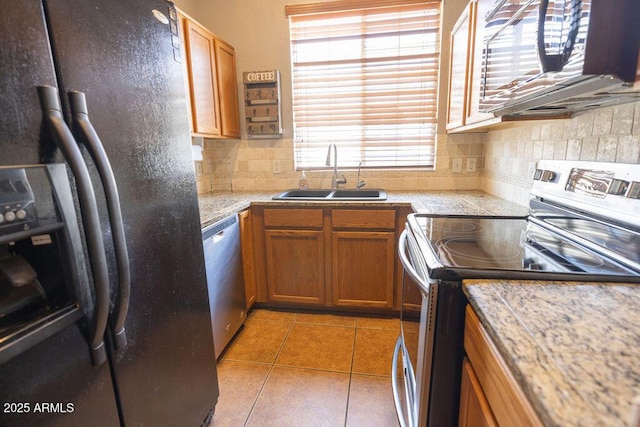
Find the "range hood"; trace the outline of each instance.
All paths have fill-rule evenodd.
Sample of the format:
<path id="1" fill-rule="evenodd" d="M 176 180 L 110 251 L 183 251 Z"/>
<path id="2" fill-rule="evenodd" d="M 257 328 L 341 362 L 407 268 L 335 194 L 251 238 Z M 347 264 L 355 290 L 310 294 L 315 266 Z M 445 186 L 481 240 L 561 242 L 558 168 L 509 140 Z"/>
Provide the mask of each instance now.
<path id="1" fill-rule="evenodd" d="M 640 101 L 640 90 L 634 89 L 633 84 L 625 82 L 613 76 L 586 76 L 563 85 L 557 85 L 531 95 L 508 102 L 490 111 L 497 116 L 516 117 L 524 117 L 568 115 L 578 112 L 635 101 Z"/>

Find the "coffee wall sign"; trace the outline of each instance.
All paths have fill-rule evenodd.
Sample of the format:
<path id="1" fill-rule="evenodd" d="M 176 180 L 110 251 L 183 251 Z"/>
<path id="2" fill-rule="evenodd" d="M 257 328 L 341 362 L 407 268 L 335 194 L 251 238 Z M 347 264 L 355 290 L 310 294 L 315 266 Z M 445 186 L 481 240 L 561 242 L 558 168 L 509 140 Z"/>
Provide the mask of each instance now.
<path id="1" fill-rule="evenodd" d="M 280 74 L 278 70 L 271 70 L 269 71 L 252 71 L 243 73 L 245 112 L 245 121 L 246 131 L 249 138 L 261 138 L 266 139 L 279 137 L 283 134 L 281 114 L 281 103 Z"/>

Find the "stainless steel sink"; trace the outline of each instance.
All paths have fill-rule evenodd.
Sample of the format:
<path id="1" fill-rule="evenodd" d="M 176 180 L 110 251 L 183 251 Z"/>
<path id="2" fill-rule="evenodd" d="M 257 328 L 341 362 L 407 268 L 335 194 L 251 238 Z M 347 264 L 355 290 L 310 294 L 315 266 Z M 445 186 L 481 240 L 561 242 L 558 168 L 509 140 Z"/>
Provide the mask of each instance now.
<path id="1" fill-rule="evenodd" d="M 373 199 L 386 200 L 386 192 L 382 190 L 375 189 L 367 190 L 345 189 L 335 190 L 331 195 L 331 198 L 335 199 L 350 200 L 369 200 Z"/>
<path id="2" fill-rule="evenodd" d="M 367 201 L 386 200 L 387 196 L 385 191 L 380 189 L 357 190 L 355 189 L 322 189 L 306 190 L 292 189 L 279 194 L 273 197 L 273 200 L 286 200 L 333 201 Z"/>

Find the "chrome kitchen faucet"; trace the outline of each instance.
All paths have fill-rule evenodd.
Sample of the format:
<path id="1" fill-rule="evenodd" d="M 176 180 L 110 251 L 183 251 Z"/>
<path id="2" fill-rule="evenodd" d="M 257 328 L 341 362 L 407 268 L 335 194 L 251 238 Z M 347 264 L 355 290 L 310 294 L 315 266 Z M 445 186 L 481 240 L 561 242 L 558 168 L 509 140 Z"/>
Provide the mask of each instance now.
<path id="1" fill-rule="evenodd" d="M 344 174 L 338 179 L 337 172 L 337 148 L 335 144 L 330 144 L 328 148 L 327 156 L 326 161 L 326 166 L 331 166 L 331 149 L 333 146 L 334 152 L 334 165 L 332 181 L 332 189 L 337 189 L 340 184 L 346 184 L 347 181 Z"/>

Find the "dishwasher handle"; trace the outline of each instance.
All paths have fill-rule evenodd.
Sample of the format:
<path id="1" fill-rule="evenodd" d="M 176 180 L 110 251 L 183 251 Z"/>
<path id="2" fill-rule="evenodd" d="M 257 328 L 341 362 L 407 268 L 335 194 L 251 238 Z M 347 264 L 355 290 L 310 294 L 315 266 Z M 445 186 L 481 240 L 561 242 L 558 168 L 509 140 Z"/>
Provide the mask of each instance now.
<path id="1" fill-rule="evenodd" d="M 202 231 L 202 235 L 203 241 L 210 239 L 214 243 L 221 241 L 225 236 L 225 230 L 229 227 L 238 222 L 238 218 L 237 214 L 234 214 L 206 227 Z"/>
<path id="2" fill-rule="evenodd" d="M 215 244 L 223 240 L 225 232 L 225 230 L 222 230 L 220 231 L 209 238 L 212 242 L 213 243 Z"/>

